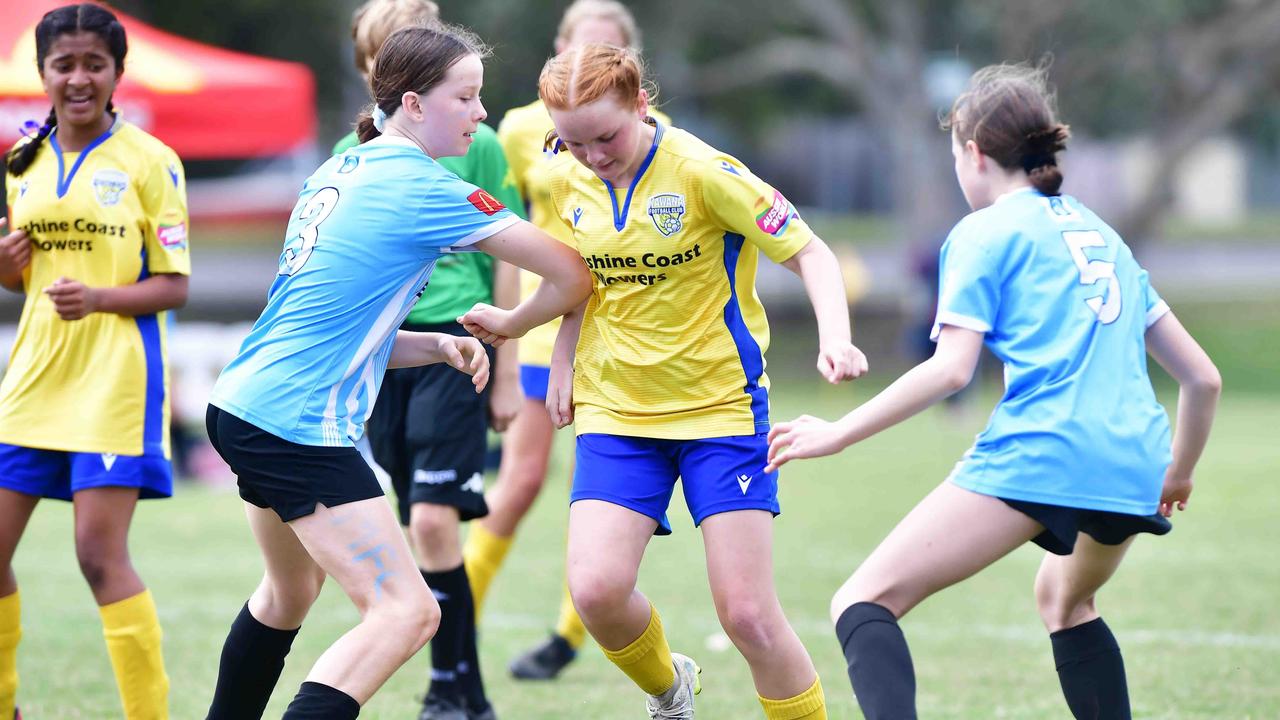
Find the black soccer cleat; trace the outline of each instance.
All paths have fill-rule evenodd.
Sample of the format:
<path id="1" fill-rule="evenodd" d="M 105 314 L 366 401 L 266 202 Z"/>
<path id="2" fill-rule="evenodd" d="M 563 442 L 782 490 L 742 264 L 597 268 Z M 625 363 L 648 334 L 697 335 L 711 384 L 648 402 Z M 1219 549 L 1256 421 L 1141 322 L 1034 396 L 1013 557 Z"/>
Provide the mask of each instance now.
<path id="1" fill-rule="evenodd" d="M 463 704 L 450 698 L 429 695 L 424 699 L 422 709 L 417 720 L 470 720 L 470 716 Z"/>
<path id="2" fill-rule="evenodd" d="M 564 637 L 553 633 L 547 640 L 513 660 L 509 666 L 510 673 L 517 679 L 526 680 L 551 680 L 556 678 L 560 672 L 576 658 L 577 652 Z"/>

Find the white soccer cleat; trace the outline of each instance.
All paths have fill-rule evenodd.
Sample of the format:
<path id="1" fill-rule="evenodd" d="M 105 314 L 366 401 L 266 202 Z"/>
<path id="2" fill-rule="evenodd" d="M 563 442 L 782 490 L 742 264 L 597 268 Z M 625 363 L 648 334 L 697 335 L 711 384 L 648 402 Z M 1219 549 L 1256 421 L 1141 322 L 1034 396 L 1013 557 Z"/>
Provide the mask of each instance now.
<path id="1" fill-rule="evenodd" d="M 694 695 L 700 694 L 701 686 L 699 676 L 701 669 L 692 659 L 682 654 L 672 653 L 673 664 L 676 672 L 675 684 L 661 696 L 649 696 L 647 704 L 650 720 L 692 720 L 694 716 Z"/>

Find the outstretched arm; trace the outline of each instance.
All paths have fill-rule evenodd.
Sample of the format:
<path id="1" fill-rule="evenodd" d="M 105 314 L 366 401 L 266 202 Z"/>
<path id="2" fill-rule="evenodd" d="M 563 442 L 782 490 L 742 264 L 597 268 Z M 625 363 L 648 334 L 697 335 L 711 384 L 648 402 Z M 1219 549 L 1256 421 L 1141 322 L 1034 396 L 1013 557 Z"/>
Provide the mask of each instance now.
<path id="1" fill-rule="evenodd" d="M 480 342 L 472 337 L 459 337 L 445 333 L 425 332 L 411 332 L 402 330 L 397 332 L 388 363 L 389 368 L 412 367 L 443 362 L 471 376 L 477 393 L 481 392 L 488 382 L 490 369 L 488 356 Z"/>
<path id="2" fill-rule="evenodd" d="M 1192 488 L 1192 473 L 1206 445 L 1221 390 L 1221 377 L 1215 365 L 1172 313 L 1168 312 L 1147 329 L 1146 338 L 1147 351 L 1179 384 L 1179 396 L 1172 448 L 1172 461 L 1166 473 L 1159 510 L 1167 518 L 1176 508 L 1184 511 Z"/>
<path id="3" fill-rule="evenodd" d="M 850 319 L 843 281 L 838 260 L 828 246 L 815 234 L 804 247 L 781 264 L 801 277 L 816 316 L 819 334 L 819 355 L 817 363 L 818 370 L 827 381 L 834 384 L 859 377 L 868 370 L 867 358 L 851 341 Z"/>
<path id="4" fill-rule="evenodd" d="M 913 368 L 876 396 L 834 423 L 807 416 L 775 425 L 769 435 L 770 444 L 767 471 L 771 471 L 793 459 L 819 457 L 833 454 L 852 444 L 859 442 L 916 414 L 966 386 L 972 378 L 983 343 L 984 334 L 953 326 L 943 326 L 934 356 Z"/>
<path id="5" fill-rule="evenodd" d="M 461 321 L 468 330 L 487 343 L 500 344 L 508 338 L 520 337 L 530 330 L 568 312 L 586 299 L 591 289 L 591 278 L 578 253 L 528 222 L 521 221 L 476 244 L 477 248 L 496 258 L 540 275 L 543 279 L 536 292 L 513 310 L 506 311 L 481 303 L 464 315 Z"/>

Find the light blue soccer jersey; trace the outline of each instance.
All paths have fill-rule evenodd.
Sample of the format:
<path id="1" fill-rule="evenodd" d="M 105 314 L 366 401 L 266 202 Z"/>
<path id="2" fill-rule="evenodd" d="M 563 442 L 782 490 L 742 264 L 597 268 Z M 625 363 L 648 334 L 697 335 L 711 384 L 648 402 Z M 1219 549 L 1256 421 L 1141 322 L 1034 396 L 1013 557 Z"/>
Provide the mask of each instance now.
<path id="1" fill-rule="evenodd" d="M 1029 189 L 1005 195 L 992 205 L 967 216 L 952 231 L 941 250 L 939 303 L 933 339 L 945 324 L 985 333 L 986 345 L 1004 362 L 1006 390 L 988 425 L 949 477 L 954 484 L 983 494 L 1024 501 L 1131 514 L 1155 513 L 1166 468 L 1171 459 L 1169 421 L 1154 395 L 1147 371 L 1145 331 L 1169 310 L 1119 235 L 1073 197 L 1048 197 Z"/>
<path id="2" fill-rule="evenodd" d="M 312 446 L 350 446 L 360 438 L 380 387 L 398 327 L 421 295 L 436 261 L 443 253 L 460 251 L 518 222 L 518 218 L 485 192 L 457 178 L 405 138 L 383 136 L 328 159 L 305 183 L 289 223 L 277 278 L 269 290 L 267 305 L 235 358 L 222 372 L 211 394 L 210 403 L 285 440 Z"/>

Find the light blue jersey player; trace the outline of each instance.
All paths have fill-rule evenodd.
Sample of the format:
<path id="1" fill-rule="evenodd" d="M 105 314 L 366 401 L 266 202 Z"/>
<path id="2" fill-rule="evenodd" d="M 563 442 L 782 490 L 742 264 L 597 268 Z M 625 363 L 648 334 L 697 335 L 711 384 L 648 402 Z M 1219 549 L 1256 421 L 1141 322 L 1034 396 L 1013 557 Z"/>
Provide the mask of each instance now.
<path id="1" fill-rule="evenodd" d="M 837 592 L 830 606 L 858 705 L 868 720 L 916 718 L 914 671 L 899 619 L 931 594 L 970 576 L 1030 540 L 1047 551 L 1035 581 L 1036 602 L 1049 637 L 1065 701 L 1076 719 L 1129 720 L 1130 706 L 1120 645 L 1097 611 L 1094 597 L 1118 567 L 1137 534 L 1166 534 L 1174 509 L 1185 509 L 1192 487 L 1192 471 L 1206 444 L 1221 386 L 1218 371 L 1148 282 L 1148 277 L 1117 233 L 1075 199 L 1059 193 L 1063 180 L 1055 155 L 1065 149 L 1069 129 L 1057 121 L 1043 70 L 1021 66 L 991 66 L 977 72 L 947 118 L 957 179 L 973 212 L 955 227 L 942 248 L 935 354 L 835 423 L 808 417 L 776 425 L 770 434 L 770 470 L 792 459 L 829 455 L 904 420 L 969 384 L 984 344 L 1004 362 L 1006 390 L 988 425 L 947 479 L 916 505 Z M 1148 352 L 1180 385 L 1176 434 L 1155 398 L 1147 372 Z"/>
<path id="2" fill-rule="evenodd" d="M 515 224 L 520 219 L 483 191 L 458 179 L 405 138 L 383 136 L 330 159 L 305 182 L 286 233 L 287 241 L 279 260 L 279 275 L 269 291 L 267 307 L 244 342 L 238 355 L 220 375 L 209 402 L 288 441 L 315 446 L 352 446 L 362 434 L 388 362 L 397 329 L 423 292 L 436 260 L 444 253 L 473 250 L 472 245 Z"/>
<path id="3" fill-rule="evenodd" d="M 480 340 L 496 344 L 576 309 L 590 294 L 590 276 L 575 252 L 511 213 L 490 195 L 445 170 L 435 158 L 465 156 L 486 113 L 480 100 L 486 47 L 475 35 L 455 27 L 414 25 L 393 32 L 380 48 L 369 78 L 373 106 L 357 122 L 360 145 L 329 159 L 305 184 L 293 214 L 266 309 L 215 386 L 205 420 L 211 444 L 232 469 L 267 570 L 260 585 L 230 626 L 207 719 L 261 718 L 293 640 L 327 576 L 332 576 L 360 611 L 360 622 L 325 652 L 282 716 L 287 720 L 315 717 L 354 720 L 375 691 L 435 634 L 442 612 L 370 467 L 355 448 L 387 369 L 444 362 L 471 375 L 478 393 L 488 379 L 488 357 Z M 488 326 L 481 338 L 399 330 L 443 253 L 476 249 L 544 277 L 538 292 Z"/>
<path id="4" fill-rule="evenodd" d="M 1001 196 L 994 203 L 967 216 L 951 233 L 941 251 L 939 313 L 931 337 L 936 340 L 945 324 L 985 334 L 987 347 L 1005 364 L 1005 392 L 988 425 L 949 478 L 961 487 L 995 497 L 1147 516 L 1156 512 L 1165 471 L 1170 461 L 1170 434 L 1168 418 L 1156 399 L 1146 370 L 1144 332 L 1169 311 L 1120 237 L 1092 212 L 1070 196 L 1047 196 L 1030 187 Z"/>

